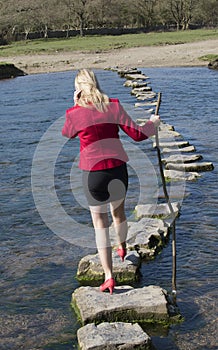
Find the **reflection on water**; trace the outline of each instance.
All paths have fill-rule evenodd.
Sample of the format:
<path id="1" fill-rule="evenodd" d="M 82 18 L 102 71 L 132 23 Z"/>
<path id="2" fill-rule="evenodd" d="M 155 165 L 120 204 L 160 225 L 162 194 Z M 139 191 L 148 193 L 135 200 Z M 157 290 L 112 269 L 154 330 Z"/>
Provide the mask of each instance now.
<path id="1" fill-rule="evenodd" d="M 0 284 L 1 306 L 0 326 L 1 336 L 0 344 L 3 349 L 68 349 L 77 348 L 76 331 L 80 326 L 70 307 L 71 292 L 79 286 L 75 276 L 79 259 L 93 250 L 72 244 L 61 239 L 46 227 L 36 209 L 31 190 L 31 164 L 36 147 L 43 134 L 54 121 L 61 117 L 72 102 L 72 93 L 74 73 L 66 72 L 22 77 L 0 82 L 1 95 L 0 157 L 1 171 L 1 230 L 0 234 L 1 246 L 1 280 Z M 196 147 L 197 152 L 203 155 L 205 161 L 212 161 L 215 167 L 214 171 L 201 174 L 201 178 L 196 182 L 187 184 L 186 192 L 190 194 L 183 199 L 181 214 L 176 223 L 177 239 L 177 272 L 178 304 L 185 321 L 178 325 L 172 326 L 165 334 L 147 330 L 152 336 L 157 350 L 179 349 L 202 350 L 216 349 L 217 283 L 216 259 L 217 255 L 217 185 L 217 104 L 216 99 L 217 73 L 204 68 L 143 69 L 150 78 L 153 90 L 162 92 L 162 103 L 160 111 L 162 119 L 171 124 L 192 144 Z M 66 144 L 60 153 L 55 166 L 55 189 L 59 199 L 66 212 L 84 225 L 91 226 L 89 211 L 81 208 L 71 194 L 69 179 L 73 160 L 77 156 L 79 149 L 78 142 L 74 141 Z M 171 291 L 171 241 L 154 261 L 142 264 L 142 276 L 137 286 L 156 284 Z M 98 77 L 105 91 L 112 97 L 119 97 L 123 103 L 133 107 L 135 100 L 130 94 L 129 89 L 122 86 L 123 80 L 114 72 L 98 71 Z M 130 218 L 139 195 L 139 184 L 135 170 L 130 168 L 130 185 L 127 202 L 127 213 Z M 156 168 L 156 155 L 150 142 L 138 144 L 139 149 L 144 150 Z"/>

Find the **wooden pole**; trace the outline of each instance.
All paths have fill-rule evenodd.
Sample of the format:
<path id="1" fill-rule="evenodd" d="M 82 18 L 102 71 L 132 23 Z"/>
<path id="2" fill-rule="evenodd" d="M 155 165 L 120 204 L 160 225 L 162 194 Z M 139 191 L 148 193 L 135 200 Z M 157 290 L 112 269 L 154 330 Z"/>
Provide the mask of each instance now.
<path id="1" fill-rule="evenodd" d="M 161 158 L 161 153 L 160 149 L 159 142 L 158 128 L 156 128 L 156 132 L 155 136 L 156 146 L 159 164 L 159 168 L 161 177 L 163 190 L 165 197 L 166 200 L 169 207 L 170 213 L 172 214 L 173 220 L 172 225 L 171 223 L 172 235 L 172 293 L 174 297 L 174 301 L 176 298 L 176 236 L 175 221 L 176 217 L 168 194 L 165 178 L 164 175 L 163 164 Z M 158 96 L 157 104 L 155 112 L 155 115 L 158 115 L 161 101 L 161 93 L 159 93 Z"/>

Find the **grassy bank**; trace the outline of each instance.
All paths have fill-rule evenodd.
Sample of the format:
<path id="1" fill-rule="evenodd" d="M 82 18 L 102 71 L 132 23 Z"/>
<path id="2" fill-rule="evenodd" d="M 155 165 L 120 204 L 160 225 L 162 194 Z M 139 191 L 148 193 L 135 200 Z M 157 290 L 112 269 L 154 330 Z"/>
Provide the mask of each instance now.
<path id="1" fill-rule="evenodd" d="M 37 40 L 16 42 L 6 46 L 0 46 L 0 56 L 2 57 L 32 54 L 53 54 L 56 52 L 66 52 L 79 51 L 98 52 L 112 50 L 122 48 L 126 48 L 148 46 L 155 46 L 171 44 L 179 44 L 193 42 L 218 38 L 218 29 L 206 30 L 208 29 L 201 29 L 199 30 L 194 30 L 174 32 L 162 32 L 158 33 L 152 32 L 151 33 L 129 34 L 117 36 L 97 36 L 75 37 L 67 39 L 41 39 Z"/>

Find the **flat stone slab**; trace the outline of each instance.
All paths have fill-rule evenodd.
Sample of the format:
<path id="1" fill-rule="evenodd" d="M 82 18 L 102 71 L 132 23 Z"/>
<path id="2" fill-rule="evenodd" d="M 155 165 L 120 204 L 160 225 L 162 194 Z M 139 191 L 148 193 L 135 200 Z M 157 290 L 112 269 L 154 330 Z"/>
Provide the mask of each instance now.
<path id="1" fill-rule="evenodd" d="M 147 82 L 142 82 L 130 80 L 127 80 L 123 85 L 123 86 L 128 87 L 136 88 L 140 87 L 144 87 L 147 86 Z"/>
<path id="2" fill-rule="evenodd" d="M 146 102 L 136 102 L 134 105 L 135 108 L 142 107 L 152 106 L 156 106 L 157 104 L 157 102 L 152 100 L 156 97 L 149 94 L 144 93 L 142 94 L 137 94 L 136 96 L 137 100 L 144 101 Z"/>
<path id="3" fill-rule="evenodd" d="M 111 322 L 119 321 L 124 322 L 163 322 L 170 323 L 170 318 L 166 291 L 159 287 L 151 285 L 143 288 L 133 288 L 130 286 L 123 286 L 115 287 L 114 291 L 112 295 L 106 292 L 101 292 L 99 287 L 80 287 L 75 290 L 72 295 L 72 305 L 77 313 L 83 325 L 94 322 L 94 323 L 98 323 L 106 321 Z"/>
<path id="4" fill-rule="evenodd" d="M 189 146 L 189 142 L 187 141 L 167 141 L 169 142 L 165 141 L 163 143 L 160 139 L 159 146 L 162 148 L 173 148 L 171 149 L 182 148 L 188 146 Z M 156 147 L 156 143 L 154 140 L 153 145 L 153 147 Z"/>
<path id="5" fill-rule="evenodd" d="M 126 73 L 125 76 L 126 79 L 129 80 L 145 80 L 149 78 L 149 77 L 143 74 L 139 74 L 135 73 L 137 74 L 132 74 Z"/>
<path id="6" fill-rule="evenodd" d="M 84 326 L 77 331 L 77 336 L 80 350 L 106 350 L 104 349 L 113 350 L 120 349 L 124 350 L 141 349 L 148 350 L 152 349 L 152 344 L 151 339 L 141 328 L 138 323 L 132 324 L 133 323 L 116 322 L 112 323 L 104 322 L 96 326 L 94 323 L 88 324 Z"/>
<path id="7" fill-rule="evenodd" d="M 184 164 L 168 163 L 166 165 L 166 169 L 182 171 L 199 172 L 206 171 L 210 171 L 214 169 L 213 163 L 211 162 L 197 162 L 195 163 L 188 163 Z"/>
<path id="8" fill-rule="evenodd" d="M 170 155 L 170 156 L 166 158 L 162 158 L 162 162 L 165 164 L 170 163 L 191 163 L 202 159 L 203 158 L 202 156 L 198 154 L 189 155 L 179 154 L 175 155 Z"/>
<path id="9" fill-rule="evenodd" d="M 136 97 L 139 100 L 144 101 L 150 99 L 151 99 L 148 95 L 144 94 L 137 94 Z M 155 106 L 157 105 L 157 101 L 148 101 L 143 103 L 143 107 L 150 106 Z M 136 102 L 134 106 L 137 107 L 141 106 L 142 108 L 142 105 L 140 105 L 137 103 Z"/>
<path id="10" fill-rule="evenodd" d="M 138 272 L 141 262 L 139 255 L 136 251 L 128 251 L 123 263 L 117 253 L 114 251 L 112 252 L 113 264 L 113 273 L 115 278 L 118 283 L 123 282 L 127 283 L 134 282 L 137 278 Z M 98 253 L 93 255 L 88 255 L 82 258 L 79 263 L 77 271 L 77 278 L 80 282 L 95 281 L 99 281 L 103 282 L 104 278 L 104 274 Z"/>
<path id="11" fill-rule="evenodd" d="M 174 142 L 174 138 L 177 137 L 181 137 L 181 134 L 175 131 L 171 130 L 163 130 L 159 131 L 159 138 L 160 140 L 165 139 L 169 139 L 171 138 Z"/>
<path id="12" fill-rule="evenodd" d="M 165 153 L 179 153 L 188 152 L 186 153 L 194 152 L 196 150 L 194 146 L 192 145 L 190 146 L 189 146 L 181 148 L 172 148 L 168 147 L 162 148 L 162 152 Z"/>
<path id="13" fill-rule="evenodd" d="M 195 181 L 201 176 L 199 173 L 195 172 L 184 172 L 176 170 L 169 170 L 165 169 L 164 171 L 164 175 L 167 180 L 176 181 Z"/>
<path id="14" fill-rule="evenodd" d="M 129 226 L 127 240 L 127 245 L 129 249 L 134 249 L 137 251 L 141 258 L 145 259 L 152 259 L 160 250 L 163 246 L 170 230 L 163 220 L 150 218 L 146 217 L 147 218 L 143 218 L 136 222 L 129 222 L 128 224 Z"/>
<path id="15" fill-rule="evenodd" d="M 136 75 L 141 74 L 141 71 L 136 68 L 124 68 L 122 69 L 117 69 L 117 73 L 122 77 L 124 77 L 128 74 L 129 74 L 133 75 L 138 74 Z"/>
<path id="16" fill-rule="evenodd" d="M 138 205 L 135 207 L 136 215 L 138 218 L 147 217 L 159 217 L 163 218 L 168 217 L 171 215 L 168 204 L 166 203 L 162 204 L 152 204 Z M 174 212 L 175 216 L 177 216 L 179 212 L 180 208 L 180 204 L 177 202 L 173 202 L 172 205 Z"/>
<path id="17" fill-rule="evenodd" d="M 134 95 L 143 94 L 141 95 L 146 94 L 147 94 L 147 92 L 152 90 L 151 87 L 146 86 L 134 88 L 131 90 L 131 94 Z"/>
<path id="18" fill-rule="evenodd" d="M 166 122 L 161 121 L 161 123 L 159 127 L 159 130 L 162 131 L 175 131 L 175 129 L 173 125 L 165 123 Z"/>

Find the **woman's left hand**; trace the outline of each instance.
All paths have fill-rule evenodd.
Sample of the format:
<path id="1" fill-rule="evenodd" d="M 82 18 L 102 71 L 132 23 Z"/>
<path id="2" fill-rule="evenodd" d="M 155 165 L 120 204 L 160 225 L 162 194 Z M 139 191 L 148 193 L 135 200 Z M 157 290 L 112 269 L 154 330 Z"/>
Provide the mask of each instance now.
<path id="1" fill-rule="evenodd" d="M 158 127 L 160 124 L 160 116 L 158 115 L 151 115 L 150 120 L 151 121 L 154 123 L 155 127 Z"/>

